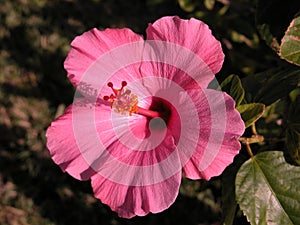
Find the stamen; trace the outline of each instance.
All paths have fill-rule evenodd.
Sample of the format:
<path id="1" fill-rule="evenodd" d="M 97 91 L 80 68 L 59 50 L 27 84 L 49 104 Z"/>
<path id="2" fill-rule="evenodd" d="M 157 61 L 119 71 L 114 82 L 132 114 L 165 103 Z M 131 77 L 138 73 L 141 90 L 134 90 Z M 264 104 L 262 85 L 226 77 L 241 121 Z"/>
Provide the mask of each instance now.
<path id="1" fill-rule="evenodd" d="M 138 96 L 132 93 L 130 89 L 124 89 L 124 87 L 128 85 L 126 81 L 122 81 L 120 89 L 115 89 L 112 82 L 108 82 L 107 86 L 111 88 L 114 94 L 112 94 L 109 96 L 105 96 L 102 98 L 106 101 L 110 101 L 112 103 L 110 108 L 114 109 L 114 112 L 119 113 L 123 115 L 129 114 L 130 116 L 134 113 L 146 116 L 152 118 L 158 117 L 161 115 L 157 112 L 153 111 L 139 107 L 138 106 Z"/>
<path id="2" fill-rule="evenodd" d="M 137 113 L 138 108 L 137 103 L 138 105 L 138 99 L 137 95 L 131 93 L 131 90 L 128 89 L 124 90 L 124 88 L 127 84 L 127 82 L 126 81 L 122 81 L 121 85 L 122 85 L 120 89 L 115 89 L 112 82 L 110 82 L 106 85 L 112 89 L 114 94 L 112 94 L 109 96 L 105 96 L 102 98 L 106 101 L 110 101 L 112 103 L 111 108 L 117 113 L 121 113 L 119 114 L 126 115 L 128 112 L 130 116 L 133 113 Z"/>

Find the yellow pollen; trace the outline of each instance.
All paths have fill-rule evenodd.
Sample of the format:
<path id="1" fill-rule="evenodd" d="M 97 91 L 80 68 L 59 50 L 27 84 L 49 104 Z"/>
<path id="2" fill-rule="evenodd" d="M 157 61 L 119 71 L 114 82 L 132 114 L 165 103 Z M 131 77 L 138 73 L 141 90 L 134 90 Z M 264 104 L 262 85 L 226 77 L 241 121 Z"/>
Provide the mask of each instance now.
<path id="1" fill-rule="evenodd" d="M 138 96 L 134 94 L 133 95 L 129 89 L 124 90 L 120 90 L 113 100 L 112 107 L 113 110 L 114 108 L 114 112 L 119 113 L 123 115 L 126 115 L 128 112 L 130 116 L 134 113 L 137 113 L 138 111 L 138 105 L 137 107 L 138 101 Z"/>
<path id="2" fill-rule="evenodd" d="M 127 84 L 124 80 L 122 83 L 122 88 L 118 89 L 113 88 L 113 84 L 109 81 L 108 86 L 112 89 L 114 94 L 112 94 L 109 96 L 104 96 L 104 100 L 108 100 L 112 103 L 111 108 L 114 109 L 114 112 L 119 113 L 123 115 L 129 114 L 130 116 L 134 113 L 138 113 L 138 105 L 137 107 L 138 101 L 138 96 L 134 94 L 132 94 L 130 89 L 128 89 L 124 90 L 124 88 Z"/>

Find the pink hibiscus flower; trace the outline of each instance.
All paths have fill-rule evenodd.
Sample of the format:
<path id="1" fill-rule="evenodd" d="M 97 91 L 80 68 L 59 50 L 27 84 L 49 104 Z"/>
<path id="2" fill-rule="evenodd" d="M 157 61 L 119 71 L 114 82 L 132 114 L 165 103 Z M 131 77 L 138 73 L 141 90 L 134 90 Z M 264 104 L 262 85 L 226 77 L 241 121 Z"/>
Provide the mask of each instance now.
<path id="1" fill-rule="evenodd" d="M 220 70 L 224 57 L 220 44 L 212 35 L 207 25 L 196 19 L 184 20 L 176 17 L 164 17 L 149 25 L 146 31 L 147 41 L 129 29 L 108 29 L 101 31 L 94 29 L 76 37 L 72 44 L 72 48 L 64 64 L 71 82 L 76 88 L 74 102 L 61 117 L 55 120 L 47 130 L 47 146 L 55 163 L 72 176 L 80 180 L 90 180 L 95 196 L 108 205 L 122 217 L 130 218 L 136 215 L 143 216 L 150 212 L 157 213 L 166 209 L 174 202 L 178 194 L 183 170 L 185 177 L 193 179 L 209 179 L 220 174 L 231 163 L 241 147 L 238 139 L 244 131 L 244 124 L 235 108 L 235 101 L 224 92 L 207 89 L 208 84 L 214 79 L 214 75 Z"/>

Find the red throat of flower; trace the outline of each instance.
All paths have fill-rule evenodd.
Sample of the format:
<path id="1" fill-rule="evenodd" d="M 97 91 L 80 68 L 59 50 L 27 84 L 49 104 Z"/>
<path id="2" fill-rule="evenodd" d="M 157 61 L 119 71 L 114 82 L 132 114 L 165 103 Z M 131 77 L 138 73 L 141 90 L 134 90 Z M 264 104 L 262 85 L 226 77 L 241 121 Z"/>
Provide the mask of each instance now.
<path id="1" fill-rule="evenodd" d="M 122 81 L 120 89 L 115 89 L 112 82 L 108 82 L 107 86 L 111 88 L 113 92 L 110 96 L 105 96 L 102 98 L 106 101 L 110 101 L 111 103 L 111 108 L 114 109 L 114 112 L 119 113 L 123 115 L 126 115 L 127 113 L 131 116 L 133 113 L 145 116 L 151 118 L 161 117 L 160 113 L 158 112 L 147 109 L 142 108 L 138 106 L 138 96 L 135 94 L 131 93 L 131 90 L 127 88 L 125 90 L 124 87 L 128 85 L 126 81 Z"/>

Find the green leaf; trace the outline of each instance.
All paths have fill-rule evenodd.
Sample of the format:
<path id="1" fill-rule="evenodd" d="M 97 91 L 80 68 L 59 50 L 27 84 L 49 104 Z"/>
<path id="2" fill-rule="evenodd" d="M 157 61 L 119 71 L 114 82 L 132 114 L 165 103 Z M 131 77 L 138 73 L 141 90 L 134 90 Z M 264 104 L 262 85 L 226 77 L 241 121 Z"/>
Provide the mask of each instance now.
<path id="1" fill-rule="evenodd" d="M 205 6 L 208 10 L 212 10 L 213 9 L 215 4 L 215 0 L 204 0 L 204 4 Z"/>
<path id="2" fill-rule="evenodd" d="M 300 16 L 294 19 L 293 19 L 284 36 L 281 42 L 279 53 L 281 57 L 289 62 L 300 66 Z"/>
<path id="3" fill-rule="evenodd" d="M 295 162 L 300 165 L 300 95 L 298 95 L 298 99 L 297 97 L 294 102 L 291 103 L 289 110 L 287 121 L 286 144 L 286 148 L 287 146 L 288 153 L 294 161 Z"/>
<path id="4" fill-rule="evenodd" d="M 187 12 L 191 12 L 195 10 L 196 4 L 191 0 L 178 0 L 178 2 L 180 6 L 183 10 Z"/>
<path id="5" fill-rule="evenodd" d="M 237 201 L 248 220 L 253 225 L 264 225 L 268 224 L 277 225 L 296 225 L 300 224 L 300 167 L 292 166 L 286 162 L 282 152 L 276 151 L 271 151 L 267 152 L 263 152 L 258 154 L 244 163 L 238 172 L 236 179 L 236 193 Z"/>
<path id="6" fill-rule="evenodd" d="M 235 100 L 236 104 L 236 106 L 240 105 L 240 104 L 244 98 L 245 92 L 243 87 L 241 81 L 237 75 L 230 75 L 221 83 L 220 88 L 227 93 Z"/>
<path id="7" fill-rule="evenodd" d="M 235 108 L 239 111 L 244 122 L 246 127 L 248 127 L 258 120 L 264 113 L 265 109 L 265 105 L 260 103 L 252 103 L 250 104 L 245 104 L 239 105 L 239 106 Z"/>
<path id="8" fill-rule="evenodd" d="M 289 97 L 293 102 L 296 101 L 297 97 L 300 96 L 300 86 L 294 89 L 294 90 L 289 93 Z"/>
<path id="9" fill-rule="evenodd" d="M 290 128 L 287 130 L 286 139 L 286 144 L 288 151 L 289 154 L 295 163 L 296 162 L 299 166 L 300 164 L 300 132 L 294 129 Z"/>
<path id="10" fill-rule="evenodd" d="M 294 66 L 288 66 L 288 68 L 279 68 L 273 69 L 250 76 L 247 77 L 242 80 L 242 83 L 245 90 L 246 94 L 245 98 L 247 102 L 258 102 L 266 104 L 264 105 L 269 105 L 281 98 L 286 96 L 294 89 L 295 89 L 300 81 L 300 70 Z"/>
<path id="11" fill-rule="evenodd" d="M 270 26 L 266 24 L 261 24 L 263 25 L 258 25 L 257 27 L 261 37 L 266 43 L 269 47 L 270 47 L 276 52 L 280 51 L 279 50 L 279 44 L 275 37 L 272 34 L 270 30 Z"/>

